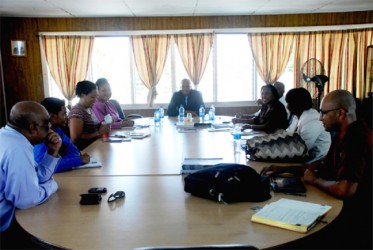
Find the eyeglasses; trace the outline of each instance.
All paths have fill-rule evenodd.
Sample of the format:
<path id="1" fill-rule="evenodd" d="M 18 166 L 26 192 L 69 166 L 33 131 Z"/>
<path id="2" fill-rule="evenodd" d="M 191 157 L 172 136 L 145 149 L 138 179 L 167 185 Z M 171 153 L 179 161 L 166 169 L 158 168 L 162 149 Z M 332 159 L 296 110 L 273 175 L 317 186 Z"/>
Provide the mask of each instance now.
<path id="1" fill-rule="evenodd" d="M 125 192 L 123 191 L 118 191 L 114 194 L 111 194 L 108 199 L 107 201 L 110 202 L 112 202 L 120 198 L 124 198 L 125 196 Z"/>
<path id="2" fill-rule="evenodd" d="M 337 108 L 333 109 L 325 110 L 320 110 L 320 113 L 322 116 L 327 114 L 328 113 L 332 111 L 336 111 L 337 110 L 342 109 L 346 112 L 349 112 L 344 108 Z"/>

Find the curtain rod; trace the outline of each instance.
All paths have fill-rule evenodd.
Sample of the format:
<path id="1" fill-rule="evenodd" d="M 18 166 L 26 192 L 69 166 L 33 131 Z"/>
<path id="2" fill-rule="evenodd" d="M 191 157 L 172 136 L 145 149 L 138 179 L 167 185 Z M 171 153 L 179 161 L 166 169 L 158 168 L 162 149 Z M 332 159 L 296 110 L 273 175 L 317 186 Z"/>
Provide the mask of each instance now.
<path id="1" fill-rule="evenodd" d="M 59 36 L 63 35 L 76 36 L 119 36 L 140 35 L 163 34 L 167 35 L 179 34 L 202 33 L 213 33 L 213 32 L 222 34 L 247 33 L 260 33 L 283 32 L 299 32 L 322 31 L 328 31 L 349 30 L 373 28 L 373 23 L 367 23 L 369 24 L 347 25 L 318 26 L 305 26 L 283 27 L 266 27 L 244 28 L 215 29 L 200 29 L 178 30 L 147 30 L 125 31 L 83 31 L 61 32 L 39 32 L 38 37 L 39 35 L 46 36 Z"/>

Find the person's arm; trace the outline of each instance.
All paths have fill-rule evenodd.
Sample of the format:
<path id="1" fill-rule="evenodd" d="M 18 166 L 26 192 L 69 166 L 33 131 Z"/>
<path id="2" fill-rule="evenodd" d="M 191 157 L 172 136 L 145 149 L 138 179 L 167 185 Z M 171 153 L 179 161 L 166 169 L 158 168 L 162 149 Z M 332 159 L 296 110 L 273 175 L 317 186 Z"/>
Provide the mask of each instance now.
<path id="1" fill-rule="evenodd" d="M 16 147 L 8 159 L 8 166 L 18 166 L 16 167 L 8 167 L 6 175 L 2 177 L 6 181 L 4 192 L 5 199 L 13 203 L 15 207 L 23 209 L 29 208 L 37 205 L 48 199 L 50 195 L 56 192 L 58 185 L 49 175 L 49 178 L 40 178 L 39 172 L 40 164 L 36 169 L 34 158 L 32 152 L 28 152 L 29 149 L 25 147 Z M 53 156 L 45 155 L 48 162 L 50 159 L 50 168 L 54 169 L 59 160 Z M 44 164 L 47 162 L 43 160 Z"/>
<path id="2" fill-rule="evenodd" d="M 101 102 L 98 100 L 96 100 L 92 108 L 93 111 L 95 115 L 99 122 L 100 123 L 104 121 L 104 118 L 107 113 L 105 110 L 105 104 Z"/>
<path id="3" fill-rule="evenodd" d="M 89 139 L 101 137 L 104 133 L 110 130 L 110 124 L 105 125 L 101 124 L 99 130 L 91 133 L 83 134 L 84 121 L 81 118 L 71 117 L 69 121 L 69 128 L 71 141 L 75 144 L 78 139 Z"/>
<path id="4" fill-rule="evenodd" d="M 326 180 L 317 176 L 317 175 L 314 171 L 307 169 L 304 174 L 304 180 L 308 183 L 321 189 L 337 198 L 343 199 L 345 198 L 352 197 L 355 193 L 357 189 L 358 185 L 358 183 L 356 182 L 352 182 L 345 180 L 334 181 L 330 180 Z"/>
<path id="5" fill-rule="evenodd" d="M 168 116 L 178 116 L 179 112 L 178 113 L 177 97 L 177 93 L 178 92 L 174 93 L 169 104 L 167 111 Z"/>

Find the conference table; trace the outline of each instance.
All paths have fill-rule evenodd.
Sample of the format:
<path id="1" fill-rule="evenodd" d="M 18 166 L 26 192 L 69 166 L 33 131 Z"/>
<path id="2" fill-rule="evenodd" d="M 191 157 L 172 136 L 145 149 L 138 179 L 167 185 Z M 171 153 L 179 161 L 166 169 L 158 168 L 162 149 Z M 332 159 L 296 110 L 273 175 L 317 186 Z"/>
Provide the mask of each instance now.
<path id="1" fill-rule="evenodd" d="M 337 217 L 343 207 L 343 202 L 307 184 L 307 196 L 295 196 L 271 192 L 272 198 L 263 202 L 244 202 L 227 204 L 196 197 L 184 191 L 184 175 L 180 174 L 182 160 L 186 157 L 219 157 L 224 162 L 232 162 L 246 164 L 258 171 L 270 163 L 246 161 L 245 151 L 234 153 L 230 131 L 213 131 L 208 127 L 201 127 L 194 131 L 177 131 L 175 118 L 165 117 L 160 126 L 155 126 L 150 118 L 136 119 L 136 125 L 149 127 L 135 130 L 151 134 L 146 138 L 120 142 L 104 142 L 99 139 L 84 150 L 102 163 L 102 167 L 76 170 L 60 173 L 53 175 L 59 186 L 58 191 L 50 197 L 48 201 L 34 208 L 16 211 L 16 219 L 26 231 L 43 241 L 53 245 L 71 249 L 132 249 L 146 247 L 219 245 L 236 244 L 252 245 L 260 249 L 276 247 L 314 233 L 328 225 L 320 222 L 306 234 L 299 233 L 256 223 L 250 221 L 252 215 L 262 206 L 283 198 L 329 205 L 333 207 L 324 218 L 329 223 Z M 86 193 L 90 187 L 107 187 L 107 193 L 102 195 L 102 201 L 96 205 L 80 205 L 80 194 Z M 117 191 L 124 191 L 126 196 L 109 203 L 107 198 Z M 217 117 L 216 123 L 229 122 L 230 117 Z M 127 130 L 119 131 L 127 134 Z M 118 132 L 113 130 L 112 135 Z"/>

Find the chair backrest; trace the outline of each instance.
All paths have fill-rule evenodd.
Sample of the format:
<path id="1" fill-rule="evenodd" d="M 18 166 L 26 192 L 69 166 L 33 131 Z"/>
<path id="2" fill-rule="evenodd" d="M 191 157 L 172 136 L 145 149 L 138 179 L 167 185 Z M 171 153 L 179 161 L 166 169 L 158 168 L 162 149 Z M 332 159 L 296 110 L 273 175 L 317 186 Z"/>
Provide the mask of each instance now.
<path id="1" fill-rule="evenodd" d="M 123 119 L 125 118 L 125 115 L 121 107 L 121 106 L 118 101 L 114 99 L 110 99 L 109 102 L 111 102 L 116 108 L 118 112 L 120 118 Z"/>

